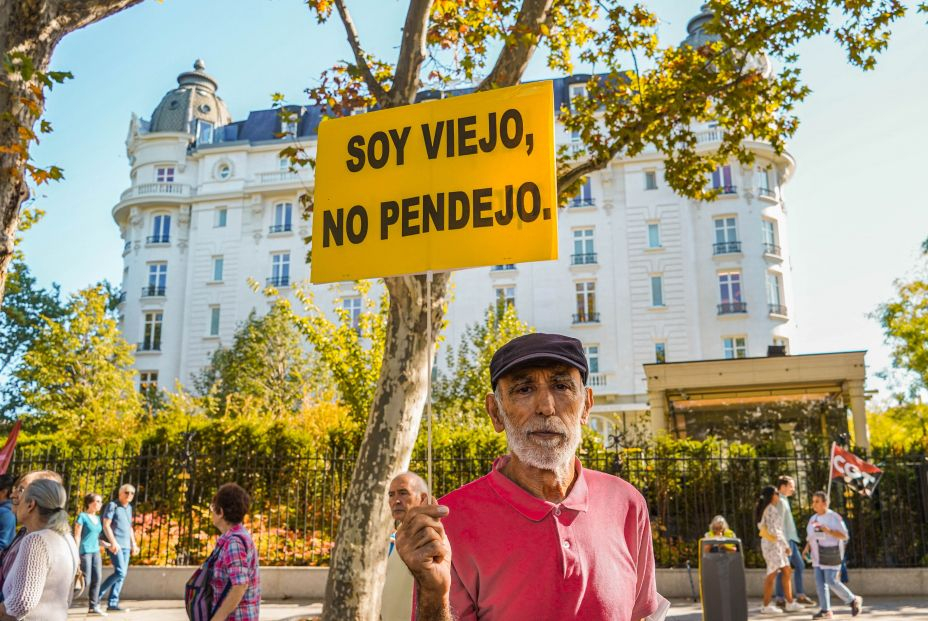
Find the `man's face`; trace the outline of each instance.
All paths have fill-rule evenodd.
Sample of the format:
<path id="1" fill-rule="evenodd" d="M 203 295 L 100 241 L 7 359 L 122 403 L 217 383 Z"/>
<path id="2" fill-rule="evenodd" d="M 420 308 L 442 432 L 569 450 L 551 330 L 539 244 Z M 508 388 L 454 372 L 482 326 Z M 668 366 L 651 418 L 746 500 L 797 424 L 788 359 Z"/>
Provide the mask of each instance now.
<path id="1" fill-rule="evenodd" d="M 781 485 L 778 490 L 780 495 L 786 497 L 790 497 L 794 494 L 795 490 L 795 483 L 791 481 L 783 485 Z"/>
<path id="2" fill-rule="evenodd" d="M 133 490 L 121 489 L 118 496 L 120 504 L 125 505 L 129 504 L 135 496 L 135 492 Z"/>
<path id="3" fill-rule="evenodd" d="M 500 402 L 491 394 L 487 396 L 486 406 L 497 432 L 505 430 L 510 450 L 525 464 L 544 470 L 555 470 L 572 461 L 581 439 L 581 426 L 587 422 L 593 398 L 591 390 L 584 387 L 580 373 L 576 368 L 562 364 L 552 364 L 547 366 L 518 368 L 499 379 L 497 386 Z"/>
<path id="4" fill-rule="evenodd" d="M 404 519 L 408 509 L 423 504 L 427 499 L 427 495 L 418 488 L 417 482 L 411 479 L 411 477 L 400 475 L 393 480 L 390 484 L 388 493 L 389 499 L 389 504 L 392 516 L 395 521 L 400 522 Z"/>
<path id="5" fill-rule="evenodd" d="M 813 496 L 812 503 L 812 508 L 815 513 L 820 514 L 824 514 L 827 510 L 828 506 L 824 500 L 817 496 Z"/>

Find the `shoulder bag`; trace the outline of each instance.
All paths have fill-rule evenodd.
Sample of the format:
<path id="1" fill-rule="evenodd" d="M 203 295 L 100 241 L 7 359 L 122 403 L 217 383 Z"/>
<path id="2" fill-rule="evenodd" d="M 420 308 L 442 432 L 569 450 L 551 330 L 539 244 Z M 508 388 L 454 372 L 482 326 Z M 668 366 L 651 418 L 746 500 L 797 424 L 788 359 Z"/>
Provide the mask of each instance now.
<path id="1" fill-rule="evenodd" d="M 217 601 L 217 605 L 213 607 L 213 590 L 211 584 L 214 566 L 222 549 L 217 545 L 207 559 L 193 574 L 185 584 L 185 607 L 189 621 L 209 621 L 226 597 L 231 584 L 227 584 L 224 588 L 221 596 Z M 248 545 L 240 535 L 231 535 L 242 540 L 243 545 Z"/>

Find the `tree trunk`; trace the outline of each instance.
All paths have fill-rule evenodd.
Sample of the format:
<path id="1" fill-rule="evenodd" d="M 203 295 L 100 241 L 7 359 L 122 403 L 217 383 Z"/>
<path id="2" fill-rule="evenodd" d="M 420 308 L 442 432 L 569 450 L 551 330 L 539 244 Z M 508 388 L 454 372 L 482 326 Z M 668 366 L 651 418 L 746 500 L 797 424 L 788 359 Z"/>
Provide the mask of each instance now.
<path id="1" fill-rule="evenodd" d="M 386 500 L 388 483 L 397 474 L 407 469 L 419 427 L 427 393 L 429 355 L 433 355 L 436 336 L 444 313 L 449 273 L 440 273 L 433 276 L 431 304 L 426 301 L 426 276 L 387 277 L 386 285 L 390 294 L 389 321 L 391 329 L 387 331 L 383 364 L 364 439 L 353 473 L 347 496 L 341 510 L 340 524 L 352 527 L 338 529 L 327 585 L 323 621 L 370 621 L 378 618 L 387 553 L 390 516 Z M 432 335 L 427 337 L 427 308 L 432 314 Z"/>
<path id="2" fill-rule="evenodd" d="M 19 72 L 7 73 L 0 68 L 0 150 L 0 307 L 2 305 L 9 265 L 12 260 L 22 205 L 30 195 L 26 177 L 27 150 L 32 141 L 22 136 L 21 130 L 31 131 L 44 111 L 43 87 L 34 79 L 25 80 Z M 142 0 L 0 0 L 0 42 L 3 48 L 4 63 L 19 54 L 30 59 L 35 71 L 46 72 L 55 47 L 64 35 L 137 3 Z M 33 106 L 25 105 L 23 100 L 35 102 Z"/>

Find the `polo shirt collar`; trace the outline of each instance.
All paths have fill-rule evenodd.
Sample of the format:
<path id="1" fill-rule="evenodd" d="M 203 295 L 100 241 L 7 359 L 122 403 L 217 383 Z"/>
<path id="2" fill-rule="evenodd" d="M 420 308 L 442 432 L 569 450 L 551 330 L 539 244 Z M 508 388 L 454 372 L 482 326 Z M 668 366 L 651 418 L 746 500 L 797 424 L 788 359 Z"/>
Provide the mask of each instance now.
<path id="1" fill-rule="evenodd" d="M 531 494 L 519 486 L 499 471 L 510 461 L 510 456 L 506 455 L 497 459 L 494 463 L 493 469 L 488 476 L 488 481 L 492 489 L 506 502 L 526 518 L 533 521 L 540 521 L 559 505 L 537 497 Z M 588 507 L 588 488 L 580 461 L 575 457 L 576 479 L 570 492 L 559 506 L 578 511 L 586 511 Z"/>

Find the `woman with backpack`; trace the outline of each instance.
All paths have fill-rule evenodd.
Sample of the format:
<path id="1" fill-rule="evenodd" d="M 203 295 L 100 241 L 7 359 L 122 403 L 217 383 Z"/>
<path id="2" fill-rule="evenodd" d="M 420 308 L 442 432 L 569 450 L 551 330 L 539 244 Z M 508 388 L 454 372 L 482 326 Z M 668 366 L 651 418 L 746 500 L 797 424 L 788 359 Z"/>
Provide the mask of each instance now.
<path id="1" fill-rule="evenodd" d="M 185 597 L 188 617 L 194 621 L 259 621 L 260 588 L 257 552 L 250 534 L 241 524 L 249 510 L 251 500 L 247 492 L 236 483 L 226 483 L 219 488 L 210 504 L 212 522 L 221 534 L 210 557 L 188 582 Z"/>

